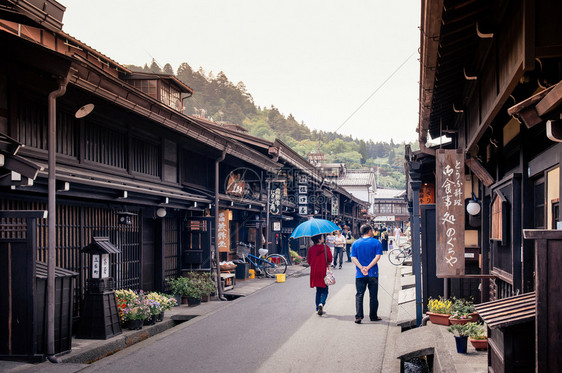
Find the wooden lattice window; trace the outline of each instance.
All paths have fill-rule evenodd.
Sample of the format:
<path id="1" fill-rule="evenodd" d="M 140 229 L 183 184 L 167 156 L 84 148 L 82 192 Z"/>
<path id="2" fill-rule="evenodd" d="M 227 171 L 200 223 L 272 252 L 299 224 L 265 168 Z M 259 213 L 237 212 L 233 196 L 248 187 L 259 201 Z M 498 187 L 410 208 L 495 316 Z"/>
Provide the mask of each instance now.
<path id="1" fill-rule="evenodd" d="M 94 162 L 122 169 L 127 169 L 127 138 L 125 134 L 120 132 L 114 131 L 109 128 L 96 125 L 92 123 L 88 123 L 85 127 L 85 159 Z"/>
<path id="2" fill-rule="evenodd" d="M 132 145 L 132 154 L 131 165 L 132 171 L 158 177 L 161 177 L 161 153 L 160 146 L 157 144 L 148 142 L 137 138 L 133 138 L 131 143 Z"/>
<path id="3" fill-rule="evenodd" d="M 155 99 L 157 99 L 157 80 L 132 80 L 132 83 L 134 87 L 142 91 Z"/>
<path id="4" fill-rule="evenodd" d="M 507 240 L 507 222 L 508 218 L 507 209 L 507 200 L 500 191 L 496 192 L 492 202 L 491 211 L 491 224 L 490 239 L 492 240 L 501 241 L 501 245 L 505 245 Z"/>
<path id="5" fill-rule="evenodd" d="M 47 106 L 39 103 L 31 99 L 21 98 L 18 106 L 17 119 L 16 140 L 31 148 L 48 150 L 48 115 Z M 57 110 L 56 129 L 56 139 L 57 153 L 73 157 L 77 156 L 78 143 L 77 138 L 78 126 L 77 121 L 72 114 L 59 109 Z"/>

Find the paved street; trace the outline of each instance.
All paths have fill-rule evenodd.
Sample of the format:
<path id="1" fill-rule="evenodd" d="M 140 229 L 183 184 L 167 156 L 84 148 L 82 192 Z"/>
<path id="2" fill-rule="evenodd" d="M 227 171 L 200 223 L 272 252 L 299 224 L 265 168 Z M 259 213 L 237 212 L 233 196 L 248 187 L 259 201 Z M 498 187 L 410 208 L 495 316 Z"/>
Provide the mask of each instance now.
<path id="1" fill-rule="evenodd" d="M 354 324 L 354 269 L 352 263 L 345 263 L 344 270 L 336 270 L 337 284 L 331 288 L 326 308 L 326 315 L 319 317 L 314 311 L 314 290 L 309 288 L 308 269 L 299 277 L 290 278 L 284 283 L 273 284 L 248 297 L 240 298 L 215 312 L 195 319 L 97 362 L 86 368 L 86 372 L 126 371 L 207 372 L 251 372 L 362 371 L 377 372 L 381 371 L 387 336 L 391 306 L 391 294 L 394 290 L 395 267 L 389 264 L 384 256 L 381 261 L 381 277 L 379 293 L 381 322 L 375 323 L 367 321 L 360 325 Z"/>

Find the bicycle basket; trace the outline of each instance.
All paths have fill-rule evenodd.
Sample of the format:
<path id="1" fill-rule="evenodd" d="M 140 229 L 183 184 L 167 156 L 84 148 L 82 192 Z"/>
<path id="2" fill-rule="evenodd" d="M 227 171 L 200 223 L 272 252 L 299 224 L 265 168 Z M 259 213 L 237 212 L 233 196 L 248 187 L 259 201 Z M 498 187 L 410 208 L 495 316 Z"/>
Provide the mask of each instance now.
<path id="1" fill-rule="evenodd" d="M 242 245 L 238 245 L 236 251 L 236 253 L 238 257 L 243 258 L 248 254 L 250 253 L 251 249 L 249 246 Z"/>

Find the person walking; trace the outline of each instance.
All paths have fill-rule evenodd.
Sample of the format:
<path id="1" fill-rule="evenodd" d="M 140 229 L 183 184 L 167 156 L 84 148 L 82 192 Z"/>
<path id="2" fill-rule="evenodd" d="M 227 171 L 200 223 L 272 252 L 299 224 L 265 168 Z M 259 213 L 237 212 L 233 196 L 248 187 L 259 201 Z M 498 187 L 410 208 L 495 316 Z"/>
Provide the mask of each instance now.
<path id="1" fill-rule="evenodd" d="M 397 249 L 398 247 L 399 249 L 400 245 L 401 229 L 397 226 L 394 229 L 394 247 L 395 245 Z"/>
<path id="2" fill-rule="evenodd" d="M 350 252 L 352 243 L 353 245 L 354 239 L 354 238 L 348 226 L 344 226 L 344 233 L 343 233 L 346 239 L 346 249 L 345 247 L 347 258 L 347 262 L 351 262 L 351 256 Z"/>
<path id="3" fill-rule="evenodd" d="M 355 323 L 360 324 L 364 317 L 363 306 L 364 295 L 367 288 L 369 289 L 370 305 L 369 316 L 371 321 L 378 321 L 382 319 L 377 315 L 378 307 L 378 262 L 382 254 L 382 247 L 380 241 L 373 237 L 373 229 L 369 224 L 365 224 L 360 227 L 361 238 L 354 242 L 351 248 L 351 257 L 353 262 L 356 266 L 356 308 Z"/>
<path id="4" fill-rule="evenodd" d="M 339 267 L 337 268 L 342 269 L 343 259 L 343 252 L 346 245 L 346 239 L 341 232 L 342 231 L 337 231 L 335 238 L 335 243 L 334 241 L 335 249 L 334 261 L 333 264 L 334 268 Z M 337 266 L 338 262 L 338 258 L 339 260 L 339 266 Z"/>
<path id="5" fill-rule="evenodd" d="M 332 254 L 332 256 L 334 256 L 335 246 L 335 237 L 334 232 L 332 232 L 326 235 L 325 241 L 328 247 L 329 247 Z"/>
<path id="6" fill-rule="evenodd" d="M 381 238 L 382 250 L 384 252 L 388 250 L 388 233 L 386 229 L 386 228 L 383 227 L 381 234 Z"/>
<path id="7" fill-rule="evenodd" d="M 324 238 L 323 235 L 317 235 L 312 237 L 313 245 L 309 248 L 307 256 L 307 262 L 310 267 L 310 288 L 316 288 L 316 299 L 315 297 L 316 311 L 320 317 L 323 315 L 328 293 L 328 286 L 325 284 L 324 279 L 328 268 L 333 258 L 332 253 L 324 242 Z"/>

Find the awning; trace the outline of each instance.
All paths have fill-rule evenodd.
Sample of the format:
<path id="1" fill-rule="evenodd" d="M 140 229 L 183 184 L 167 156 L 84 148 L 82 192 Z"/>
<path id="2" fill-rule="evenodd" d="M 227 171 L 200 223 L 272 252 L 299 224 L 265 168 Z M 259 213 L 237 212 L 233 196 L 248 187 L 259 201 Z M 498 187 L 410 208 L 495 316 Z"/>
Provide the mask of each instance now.
<path id="1" fill-rule="evenodd" d="M 0 133 L 0 185 L 12 186 L 21 185 L 32 185 L 39 171 L 44 168 L 22 157 L 16 154 L 22 146 L 22 144 L 2 133 Z"/>
<path id="2" fill-rule="evenodd" d="M 63 181 L 71 183 L 71 188 L 73 183 L 119 191 L 123 191 L 131 193 L 139 193 L 139 194 L 179 200 L 182 201 L 190 201 L 204 203 L 209 203 L 213 200 L 204 196 L 194 194 L 183 191 L 181 188 L 164 185 L 160 183 L 153 183 L 145 181 L 101 173 L 89 170 L 83 170 L 75 167 L 73 168 L 57 164 L 56 175 L 57 180 Z M 48 177 L 47 171 L 40 171 L 40 176 Z"/>
<path id="3" fill-rule="evenodd" d="M 530 321 L 535 320 L 536 310 L 536 292 L 526 293 L 526 294 L 475 305 L 475 309 L 486 324 L 491 329 L 501 328 Z"/>
<path id="4" fill-rule="evenodd" d="M 374 218 L 374 221 L 377 222 L 394 221 L 396 220 L 396 217 L 394 216 L 378 216 Z"/>

